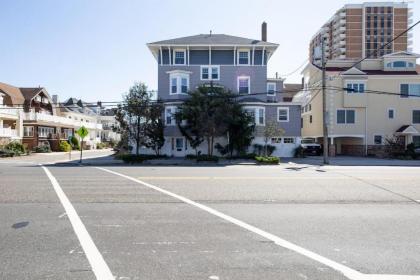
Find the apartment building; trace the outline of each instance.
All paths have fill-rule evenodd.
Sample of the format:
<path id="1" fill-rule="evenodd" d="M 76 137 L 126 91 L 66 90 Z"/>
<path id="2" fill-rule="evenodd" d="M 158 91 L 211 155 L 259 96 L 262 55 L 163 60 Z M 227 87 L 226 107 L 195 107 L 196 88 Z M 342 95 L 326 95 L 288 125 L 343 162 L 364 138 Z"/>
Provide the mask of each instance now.
<path id="1" fill-rule="evenodd" d="M 325 51 L 325 57 L 330 60 L 343 59 L 359 59 L 366 56 L 373 58 L 380 57 L 386 54 L 402 51 L 412 51 L 411 47 L 412 43 L 412 31 L 405 34 L 400 37 L 383 49 L 378 49 L 383 45 L 392 41 L 393 38 L 405 31 L 412 22 L 412 12 L 406 2 L 399 3 L 393 2 L 368 2 L 360 4 L 349 4 L 338 10 L 320 29 L 311 39 L 309 50 L 310 61 L 314 61 L 314 56 L 318 56 L 321 49 L 321 42 L 324 37 Z"/>
<path id="2" fill-rule="evenodd" d="M 326 72 L 327 76 L 326 93 L 328 131 L 331 154 L 356 155 L 370 155 L 383 156 L 385 145 L 387 138 L 397 137 L 401 144 L 406 145 L 410 143 L 420 146 L 420 70 L 416 62 L 419 55 L 404 51 L 384 55 L 379 58 L 365 60 L 356 68 L 353 60 L 331 60 L 327 62 Z M 305 89 L 294 97 L 294 101 L 302 102 L 302 136 L 314 138 L 322 144 L 322 128 L 323 116 L 321 86 L 321 69 L 316 65 L 308 64 L 302 73 L 305 80 Z"/>
<path id="3" fill-rule="evenodd" d="M 291 156 L 295 148 L 300 142 L 300 104 L 291 102 L 285 102 L 281 91 L 283 87 L 283 80 L 278 78 L 267 79 L 267 64 L 279 45 L 267 41 L 266 24 L 263 23 L 261 40 L 251 39 L 222 34 L 203 34 L 149 43 L 148 47 L 158 62 L 158 98 L 165 101 L 165 144 L 162 150 L 164 154 L 175 156 L 182 156 L 195 153 L 176 126 L 173 116 L 177 108 L 188 96 L 188 92 L 194 90 L 200 85 L 212 83 L 230 90 L 234 93 L 240 95 L 240 99 L 245 109 L 255 116 L 256 129 L 254 143 L 263 143 L 263 130 L 267 121 L 274 121 L 285 130 L 285 135 L 272 140 L 271 144 L 276 146 L 275 156 Z M 206 142 L 199 149 L 206 154 Z M 261 93 L 256 95 L 252 93 Z"/>

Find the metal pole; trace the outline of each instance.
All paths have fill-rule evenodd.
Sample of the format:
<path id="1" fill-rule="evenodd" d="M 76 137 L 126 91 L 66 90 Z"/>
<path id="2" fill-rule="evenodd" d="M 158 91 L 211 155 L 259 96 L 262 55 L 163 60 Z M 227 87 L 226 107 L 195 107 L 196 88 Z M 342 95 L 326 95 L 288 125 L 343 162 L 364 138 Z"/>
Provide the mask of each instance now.
<path id="1" fill-rule="evenodd" d="M 321 53 L 322 75 L 322 91 L 323 113 L 323 142 L 324 146 L 323 153 L 323 160 L 324 164 L 329 164 L 329 149 L 328 132 L 327 123 L 328 125 L 327 114 L 327 110 L 326 89 L 326 69 L 325 52 L 325 48 L 324 37 L 322 37 L 321 42 L 321 49 L 322 55 Z"/>

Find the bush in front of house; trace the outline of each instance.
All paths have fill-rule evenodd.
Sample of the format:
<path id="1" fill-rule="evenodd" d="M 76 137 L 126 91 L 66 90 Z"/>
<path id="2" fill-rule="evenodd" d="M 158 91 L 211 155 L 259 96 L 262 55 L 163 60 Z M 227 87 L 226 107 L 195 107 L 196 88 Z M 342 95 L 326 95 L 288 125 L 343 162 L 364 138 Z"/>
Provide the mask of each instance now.
<path id="1" fill-rule="evenodd" d="M 267 154 L 267 156 L 271 156 L 274 151 L 275 151 L 276 147 L 272 145 L 266 144 L 268 145 L 256 144 L 255 144 L 253 145 L 254 149 L 254 154 L 258 155 L 259 156 L 264 156 L 266 152 Z"/>
<path id="2" fill-rule="evenodd" d="M 199 162 L 218 162 L 219 158 L 219 157 L 212 155 L 199 155 L 196 157 L 196 161 Z"/>
<path id="3" fill-rule="evenodd" d="M 258 156 L 254 158 L 258 163 L 263 164 L 271 164 L 275 165 L 279 164 L 280 160 L 278 157 L 268 156 Z"/>
<path id="4" fill-rule="evenodd" d="M 304 158 L 305 156 L 304 152 L 304 148 L 301 146 L 299 146 L 295 148 L 294 153 L 294 157 L 297 158 Z"/>
<path id="5" fill-rule="evenodd" d="M 4 146 L 4 149 L 9 151 L 13 152 L 15 156 L 26 154 L 26 147 L 22 144 L 21 143 L 16 141 L 12 141 Z"/>
<path id="6" fill-rule="evenodd" d="M 72 150 L 72 146 L 66 141 L 60 141 L 59 146 L 59 151 L 64 152 L 68 152 Z"/>
<path id="7" fill-rule="evenodd" d="M 50 153 L 51 151 L 51 149 L 49 145 L 39 145 L 41 146 L 37 146 L 34 148 L 34 152 L 39 153 Z"/>
<path id="8" fill-rule="evenodd" d="M 78 139 L 76 138 L 78 137 L 72 136 L 70 139 L 70 143 L 73 149 L 76 150 L 80 150 L 80 144 Z"/>
<path id="9" fill-rule="evenodd" d="M 108 145 L 105 143 L 101 142 L 96 144 L 96 149 L 103 149 L 108 148 Z"/>
<path id="10" fill-rule="evenodd" d="M 161 158 L 165 158 L 168 156 L 162 155 L 157 155 L 141 154 L 137 155 L 133 154 L 119 154 L 114 157 L 117 159 L 122 160 L 126 163 L 132 164 L 137 163 L 141 163 L 147 160 L 157 159 Z"/>
<path id="11" fill-rule="evenodd" d="M 15 152 L 12 151 L 5 148 L 0 148 L 0 157 L 12 157 L 16 155 Z"/>

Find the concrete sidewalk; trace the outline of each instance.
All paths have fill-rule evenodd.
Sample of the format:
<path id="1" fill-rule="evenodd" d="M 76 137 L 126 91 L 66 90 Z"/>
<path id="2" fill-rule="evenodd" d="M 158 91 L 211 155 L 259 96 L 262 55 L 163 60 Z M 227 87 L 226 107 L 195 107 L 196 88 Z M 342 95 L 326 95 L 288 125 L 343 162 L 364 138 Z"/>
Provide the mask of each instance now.
<path id="1" fill-rule="evenodd" d="M 329 165 L 332 166 L 420 166 L 420 160 L 409 160 L 387 159 L 364 157 L 339 156 L 329 158 Z M 323 158 L 320 156 L 310 156 L 312 157 L 300 158 L 286 158 L 282 159 L 282 162 L 286 162 L 294 164 L 305 165 L 314 165 L 318 166 L 323 165 Z"/>

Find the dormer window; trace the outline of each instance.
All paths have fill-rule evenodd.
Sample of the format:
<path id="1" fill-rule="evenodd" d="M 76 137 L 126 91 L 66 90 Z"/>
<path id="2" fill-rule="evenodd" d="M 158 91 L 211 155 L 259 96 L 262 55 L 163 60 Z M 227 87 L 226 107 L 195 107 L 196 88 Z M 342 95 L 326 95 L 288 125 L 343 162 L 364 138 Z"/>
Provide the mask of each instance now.
<path id="1" fill-rule="evenodd" d="M 270 82 L 268 83 L 267 84 L 267 95 L 272 96 L 276 95 L 276 83 Z"/>
<path id="2" fill-rule="evenodd" d="M 186 55 L 186 51 L 184 50 L 174 50 L 174 65 L 184 65 L 186 64 L 185 57 Z"/>
<path id="3" fill-rule="evenodd" d="M 394 61 L 392 62 L 388 62 L 386 65 L 387 68 L 392 69 L 398 69 L 411 68 L 411 69 L 415 67 L 414 63 L 405 61 Z"/>
<path id="4" fill-rule="evenodd" d="M 403 68 L 407 67 L 407 63 L 404 61 L 396 61 L 392 63 L 392 67 L 395 68 Z"/>
<path id="5" fill-rule="evenodd" d="M 238 52 L 238 65 L 249 65 L 250 58 L 250 54 L 249 50 L 241 50 L 239 51 Z"/>

